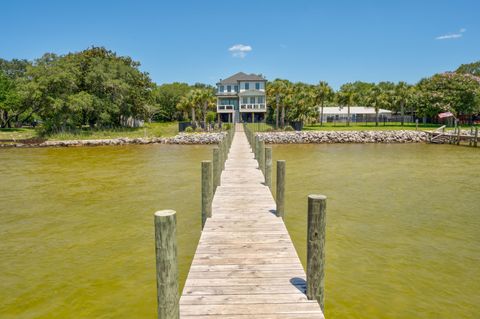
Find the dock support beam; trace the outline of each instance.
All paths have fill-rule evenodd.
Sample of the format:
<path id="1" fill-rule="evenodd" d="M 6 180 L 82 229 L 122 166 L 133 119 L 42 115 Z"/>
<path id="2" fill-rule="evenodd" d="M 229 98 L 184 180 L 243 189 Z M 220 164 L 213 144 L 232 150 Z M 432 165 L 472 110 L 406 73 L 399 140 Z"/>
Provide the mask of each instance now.
<path id="1" fill-rule="evenodd" d="M 205 224 L 207 218 L 212 217 L 212 197 L 213 183 L 212 178 L 212 161 L 202 161 L 201 168 L 201 172 L 202 180 L 201 184 L 202 190 L 201 189 L 202 197 L 201 195 L 202 209 L 202 231 Z"/>
<path id="2" fill-rule="evenodd" d="M 326 218 L 326 196 L 322 195 L 308 195 L 308 223 L 307 246 L 307 298 L 310 300 L 317 300 L 323 312 L 324 310 L 324 292 L 325 288 L 324 279 L 325 253 L 325 240 Z"/>
<path id="3" fill-rule="evenodd" d="M 276 213 L 277 217 L 281 217 L 283 218 L 285 214 L 285 180 L 286 164 L 285 160 L 277 160 L 277 173 L 276 196 Z"/>
<path id="4" fill-rule="evenodd" d="M 264 173 L 265 179 L 265 185 L 269 187 L 271 190 L 272 182 L 272 148 L 270 147 L 265 147 L 265 175 Z"/>
<path id="5" fill-rule="evenodd" d="M 213 193 L 215 192 L 217 187 L 220 186 L 220 178 L 222 169 L 221 168 L 220 149 L 216 147 L 214 148 L 213 149 Z"/>
<path id="6" fill-rule="evenodd" d="M 179 319 L 179 314 L 178 278 L 177 250 L 176 235 L 176 212 L 172 210 L 164 210 L 154 213 L 155 235 L 156 265 L 157 297 L 158 319 Z"/>

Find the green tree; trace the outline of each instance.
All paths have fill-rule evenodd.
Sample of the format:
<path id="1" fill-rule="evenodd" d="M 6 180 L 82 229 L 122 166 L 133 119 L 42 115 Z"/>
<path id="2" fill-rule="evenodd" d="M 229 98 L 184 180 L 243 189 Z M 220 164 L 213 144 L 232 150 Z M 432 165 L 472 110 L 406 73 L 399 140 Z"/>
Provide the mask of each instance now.
<path id="1" fill-rule="evenodd" d="M 478 61 L 471 63 L 467 64 L 463 64 L 455 71 L 456 73 L 469 74 L 480 77 L 480 61 Z"/>
<path id="2" fill-rule="evenodd" d="M 153 118 L 160 121 L 168 121 L 177 120 L 181 118 L 182 114 L 177 108 L 178 102 L 179 104 L 181 98 L 185 96 L 191 89 L 189 85 L 185 83 L 173 82 L 175 83 L 165 84 L 158 86 L 152 91 L 152 95 L 154 103 L 157 107 L 158 112 L 154 114 Z"/>
<path id="3" fill-rule="evenodd" d="M 318 120 L 323 127 L 323 114 L 325 103 L 331 101 L 335 95 L 334 91 L 329 84 L 325 81 L 320 81 L 316 87 L 315 88 L 315 103 L 321 107 L 320 115 Z"/>
<path id="4" fill-rule="evenodd" d="M 336 96 L 337 100 L 341 107 L 347 107 L 347 126 L 351 125 L 350 124 L 350 110 L 351 106 L 355 105 L 355 101 L 357 98 L 356 94 L 358 94 L 355 87 L 352 83 L 348 83 L 341 86 L 339 91 L 338 91 Z"/>
<path id="5" fill-rule="evenodd" d="M 435 116 L 440 112 L 449 111 L 456 115 L 471 115 L 480 112 L 480 78 L 468 74 L 452 73 L 445 73 L 441 74 L 437 74 L 429 78 L 422 79 L 417 85 L 417 97 L 416 104 L 418 114 L 425 116 Z"/>

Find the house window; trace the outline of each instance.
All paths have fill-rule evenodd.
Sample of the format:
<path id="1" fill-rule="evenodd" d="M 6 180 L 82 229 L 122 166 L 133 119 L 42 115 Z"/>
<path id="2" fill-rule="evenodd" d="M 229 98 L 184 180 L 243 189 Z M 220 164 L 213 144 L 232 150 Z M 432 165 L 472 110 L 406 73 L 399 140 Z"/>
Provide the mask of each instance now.
<path id="1" fill-rule="evenodd" d="M 235 85 L 234 87 L 234 91 L 237 92 L 238 92 L 238 85 Z"/>
<path id="2" fill-rule="evenodd" d="M 224 86 L 223 85 L 219 87 L 219 91 L 222 92 L 224 92 Z"/>
<path id="3" fill-rule="evenodd" d="M 255 97 L 250 97 L 250 104 L 255 104 Z"/>
<path id="4" fill-rule="evenodd" d="M 265 103 L 264 102 L 264 97 L 263 96 L 260 96 L 256 99 L 258 99 L 258 103 L 261 104 Z"/>
<path id="5" fill-rule="evenodd" d="M 227 92 L 231 92 L 231 87 L 229 84 L 227 87 Z"/>
<path id="6" fill-rule="evenodd" d="M 249 90 L 249 83 L 245 83 L 245 90 Z"/>
<path id="7" fill-rule="evenodd" d="M 255 83 L 255 88 L 256 90 L 260 90 L 260 83 L 256 82 L 258 83 Z"/>
<path id="8" fill-rule="evenodd" d="M 248 104 L 248 98 L 247 97 L 243 97 L 242 100 L 242 104 Z"/>

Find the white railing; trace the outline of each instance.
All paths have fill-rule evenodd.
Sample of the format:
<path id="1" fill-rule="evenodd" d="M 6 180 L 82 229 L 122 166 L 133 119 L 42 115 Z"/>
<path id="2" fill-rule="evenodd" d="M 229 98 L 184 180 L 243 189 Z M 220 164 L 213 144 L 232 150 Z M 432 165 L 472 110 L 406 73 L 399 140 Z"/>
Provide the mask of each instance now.
<path id="1" fill-rule="evenodd" d="M 254 110 L 265 111 L 266 109 L 266 105 L 263 103 L 259 104 L 241 104 L 240 107 L 240 111 L 256 111 Z"/>
<path id="2" fill-rule="evenodd" d="M 234 105 L 217 105 L 217 111 L 227 111 L 232 110 L 234 109 Z"/>

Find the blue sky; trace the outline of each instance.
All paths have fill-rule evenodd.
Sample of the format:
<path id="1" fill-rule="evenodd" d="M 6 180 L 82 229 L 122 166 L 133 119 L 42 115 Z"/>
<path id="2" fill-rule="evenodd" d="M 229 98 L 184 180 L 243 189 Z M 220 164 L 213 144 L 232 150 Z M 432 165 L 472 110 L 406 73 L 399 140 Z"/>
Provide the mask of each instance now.
<path id="1" fill-rule="evenodd" d="M 416 82 L 423 77 L 456 68 L 460 64 L 480 60 L 480 0 L 471 0 L 327 1 L 269 1 L 265 0 L 217 1 L 141 1 L 88 1 L 24 1 L 3 1 L 0 7 L 0 57 L 6 59 L 19 58 L 34 59 L 46 52 L 65 53 L 82 50 L 92 45 L 106 47 L 122 55 L 128 55 L 141 62 L 143 71 L 147 71 L 156 83 L 166 83 L 176 81 L 192 83 L 199 82 L 214 84 L 219 80 L 239 71 L 265 74 L 268 79 L 280 78 L 311 83 L 326 80 L 336 88 L 346 82 L 358 80 L 377 82 L 382 80 Z"/>

